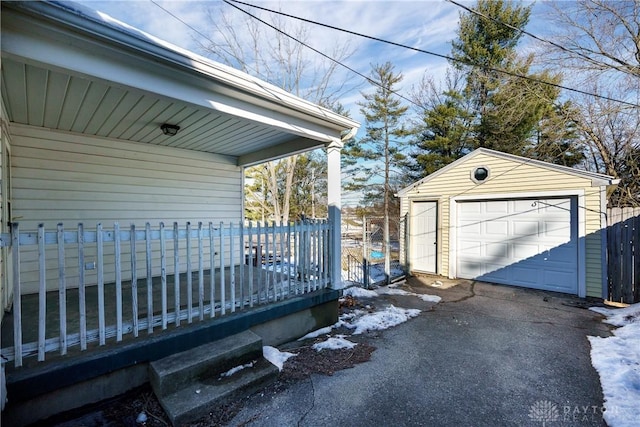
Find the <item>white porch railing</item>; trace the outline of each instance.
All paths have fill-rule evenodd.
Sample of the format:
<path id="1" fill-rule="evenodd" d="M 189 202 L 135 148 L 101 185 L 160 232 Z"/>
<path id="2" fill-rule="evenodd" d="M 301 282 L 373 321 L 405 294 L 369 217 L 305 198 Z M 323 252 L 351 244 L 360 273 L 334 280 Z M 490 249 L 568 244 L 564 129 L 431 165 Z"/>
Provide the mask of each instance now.
<path id="1" fill-rule="evenodd" d="M 270 224 L 203 224 L 165 227 L 163 223 L 153 229 L 149 223 L 142 229 L 131 226 L 123 231 L 116 222 L 111 229 L 98 224 L 95 230 L 85 230 L 82 223 L 71 231 L 58 224 L 56 231 L 47 231 L 42 224 L 34 231 L 21 232 L 18 223 L 12 223 L 12 233 L 2 236 L 0 246 L 11 246 L 13 271 L 13 347 L 2 348 L 2 355 L 20 367 L 25 357 L 37 356 L 37 361 L 44 361 L 47 353 L 58 351 L 64 356 L 70 347 L 78 346 L 83 352 L 91 342 L 102 346 L 110 342 L 120 342 L 127 333 L 136 338 L 145 329 L 148 334 L 187 322 L 200 321 L 258 305 L 270 303 L 323 288 L 330 282 L 329 253 L 330 224 L 326 221 L 307 221 L 282 225 Z M 37 320 L 22 316 L 27 297 L 37 306 Z M 31 334 L 34 339 L 23 343 L 26 327 L 37 328 Z M 37 295 L 22 295 L 26 287 L 37 288 Z M 49 319 L 53 315 L 58 318 L 54 325 Z"/>

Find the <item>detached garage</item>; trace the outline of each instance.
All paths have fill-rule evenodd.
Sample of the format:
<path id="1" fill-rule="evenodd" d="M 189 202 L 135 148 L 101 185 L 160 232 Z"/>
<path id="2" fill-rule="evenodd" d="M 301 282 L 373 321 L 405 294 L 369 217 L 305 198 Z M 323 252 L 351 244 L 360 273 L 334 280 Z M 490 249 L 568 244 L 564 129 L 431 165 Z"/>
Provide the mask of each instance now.
<path id="1" fill-rule="evenodd" d="M 401 202 L 401 215 L 407 218 L 405 234 L 407 253 L 405 261 L 411 272 L 435 273 L 452 278 L 464 278 L 600 298 L 606 288 L 606 232 L 606 203 L 608 191 L 619 182 L 611 177 L 481 148 L 398 192 Z"/>

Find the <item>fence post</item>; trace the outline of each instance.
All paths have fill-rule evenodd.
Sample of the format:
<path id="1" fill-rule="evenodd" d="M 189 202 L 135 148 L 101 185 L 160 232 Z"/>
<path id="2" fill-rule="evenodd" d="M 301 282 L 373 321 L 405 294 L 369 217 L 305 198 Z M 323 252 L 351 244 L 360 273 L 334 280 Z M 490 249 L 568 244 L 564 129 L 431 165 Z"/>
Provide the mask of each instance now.
<path id="1" fill-rule="evenodd" d="M 368 253 L 370 249 L 368 244 L 367 221 L 365 216 L 363 216 L 362 221 L 362 235 L 363 247 L 362 259 L 363 273 L 363 285 L 365 289 L 369 289 L 370 282 L 369 271 L 369 266 Z"/>

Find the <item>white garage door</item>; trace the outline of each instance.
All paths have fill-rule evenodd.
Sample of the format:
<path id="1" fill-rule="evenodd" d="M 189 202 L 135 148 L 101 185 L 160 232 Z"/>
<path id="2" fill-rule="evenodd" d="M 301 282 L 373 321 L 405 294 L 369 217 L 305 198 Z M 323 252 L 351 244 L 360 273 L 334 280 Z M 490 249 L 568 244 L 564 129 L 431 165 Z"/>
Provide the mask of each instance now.
<path id="1" fill-rule="evenodd" d="M 458 223 L 457 236 L 457 273 L 458 277 L 574 294 L 578 293 L 577 267 L 578 263 L 577 224 L 577 203 L 574 197 L 559 199 L 524 199 L 457 202 Z"/>

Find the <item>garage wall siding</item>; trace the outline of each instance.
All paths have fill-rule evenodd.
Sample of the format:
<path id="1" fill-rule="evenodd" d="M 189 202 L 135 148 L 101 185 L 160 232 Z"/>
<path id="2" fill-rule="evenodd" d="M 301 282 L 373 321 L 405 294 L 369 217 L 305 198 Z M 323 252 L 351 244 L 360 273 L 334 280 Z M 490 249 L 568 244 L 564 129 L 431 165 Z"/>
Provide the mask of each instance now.
<path id="1" fill-rule="evenodd" d="M 584 210 L 586 233 L 585 249 L 586 253 L 586 291 L 588 296 L 602 297 L 602 279 L 600 217 L 600 188 L 591 186 L 590 179 L 579 177 L 537 166 L 526 162 L 517 162 L 481 153 L 421 185 L 416 186 L 403 196 L 401 215 L 410 212 L 410 201 L 440 194 L 441 229 L 438 236 L 442 250 L 438 261 L 440 274 L 448 275 L 450 254 L 449 237 L 450 200 L 453 197 L 478 195 L 479 199 L 488 194 L 508 194 L 516 197 L 522 193 L 581 189 L 585 191 L 585 205 L 578 208 Z M 484 166 L 490 168 L 490 179 L 478 185 L 471 180 L 471 171 L 479 166 Z"/>
<path id="2" fill-rule="evenodd" d="M 172 227 L 175 220 L 182 229 L 189 220 L 195 228 L 198 221 L 219 223 L 240 222 L 242 213 L 242 169 L 235 164 L 235 158 L 153 145 L 85 136 L 17 125 L 12 125 L 13 216 L 23 231 L 36 230 L 39 223 L 44 223 L 46 231 L 55 231 L 57 223 L 62 222 L 67 230 L 76 230 L 79 222 L 83 222 L 85 230 L 95 230 L 97 223 L 102 223 L 104 228 L 112 228 L 116 220 L 125 231 L 132 223 L 141 230 L 148 221 L 154 229 L 163 221 L 166 227 Z M 37 253 L 21 252 L 24 283 L 23 292 L 28 293 L 37 291 Z M 140 278 L 145 276 L 144 243 L 140 241 L 137 248 Z M 77 270 L 77 260 L 69 259 L 68 285 L 73 288 Z M 47 256 L 48 278 L 57 278 L 55 255 Z M 112 261 L 113 248 L 105 248 L 105 265 Z M 155 249 L 153 258 L 154 270 L 159 270 L 159 251 Z M 129 259 L 128 246 L 123 244 L 123 260 Z M 104 280 L 111 280 L 112 276 L 108 273 Z M 88 252 L 87 261 L 94 259 Z M 74 252 L 70 246 L 68 258 Z M 56 287 L 53 281 L 48 287 Z M 129 272 L 123 270 L 123 277 Z M 96 271 L 88 271 L 89 276 Z"/>

